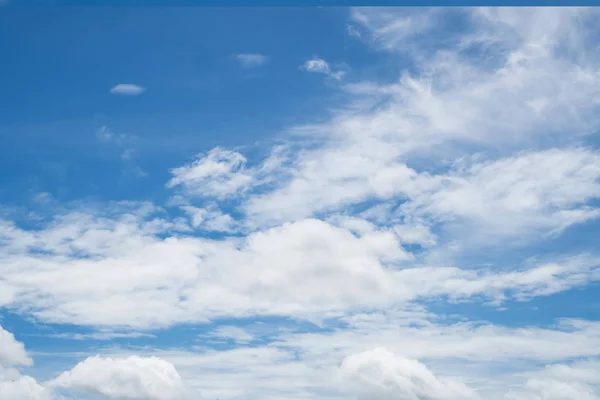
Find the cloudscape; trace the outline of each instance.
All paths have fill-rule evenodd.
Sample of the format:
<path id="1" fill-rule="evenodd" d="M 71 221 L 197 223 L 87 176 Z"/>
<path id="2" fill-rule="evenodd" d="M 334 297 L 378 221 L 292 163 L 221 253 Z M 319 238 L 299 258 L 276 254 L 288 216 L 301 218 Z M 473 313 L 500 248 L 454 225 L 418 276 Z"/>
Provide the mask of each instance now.
<path id="1" fill-rule="evenodd" d="M 2 166 L 0 196 L 0 400 L 190 400 L 195 399 L 384 400 L 600 400 L 600 135 L 600 17 L 598 9 L 576 8 L 164 8 L 20 8 L 0 6 L 1 41 L 0 152 Z"/>

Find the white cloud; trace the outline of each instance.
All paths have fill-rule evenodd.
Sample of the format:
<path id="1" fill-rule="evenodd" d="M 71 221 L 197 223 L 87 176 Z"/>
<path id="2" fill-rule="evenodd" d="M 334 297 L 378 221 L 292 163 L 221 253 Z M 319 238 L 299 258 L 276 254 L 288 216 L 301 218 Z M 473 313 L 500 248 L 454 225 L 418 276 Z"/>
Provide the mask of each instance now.
<path id="1" fill-rule="evenodd" d="M 573 224 L 600 216 L 600 210 L 588 205 L 589 200 L 600 198 L 600 153 L 583 149 L 552 149 L 546 151 L 524 154 L 491 162 L 480 162 L 461 167 L 440 178 L 437 185 L 412 196 L 410 200 L 401 207 L 406 214 L 428 214 L 437 220 L 464 218 L 477 224 L 477 234 L 497 235 L 507 234 L 523 236 L 532 230 L 555 233 Z"/>
<path id="2" fill-rule="evenodd" d="M 98 129 L 96 133 L 97 137 L 100 141 L 107 142 L 111 142 L 119 145 L 123 145 L 128 139 L 128 135 L 122 134 L 118 134 L 114 132 L 106 126 L 103 126 Z"/>
<path id="3" fill-rule="evenodd" d="M 109 144 L 111 144 L 118 148 L 121 153 L 120 159 L 127 165 L 126 170 L 132 172 L 139 177 L 144 177 L 148 174 L 140 167 L 135 163 L 136 154 L 136 150 L 132 147 L 135 137 L 128 134 L 117 133 L 106 126 L 102 126 L 97 130 L 96 135 L 99 141 Z"/>
<path id="4" fill-rule="evenodd" d="M 325 60 L 318 58 L 316 58 L 312 59 L 306 60 L 303 66 L 307 71 L 312 72 L 326 74 L 326 75 L 330 73 L 331 71 L 329 65 Z"/>
<path id="5" fill-rule="evenodd" d="M 457 299 L 481 297 L 499 302 L 506 297 L 525 299 L 582 286 L 599 278 L 597 257 L 568 257 L 558 262 L 531 264 L 505 271 L 474 270 L 446 267 L 411 265 L 414 257 L 405 250 L 394 230 L 376 229 L 367 224 L 339 227 L 317 219 L 306 219 L 251 233 L 244 237 L 230 237 L 218 240 L 176 234 L 177 224 L 160 218 L 143 207 L 119 211 L 112 217 L 96 212 L 75 212 L 59 217 L 34 233 L 8 224 L 0 225 L 3 241 L 3 281 L 13 291 L 12 306 L 32 313 L 43 321 L 105 326 L 120 325 L 147 328 L 228 316 L 273 315 L 305 317 L 334 312 L 343 314 L 357 307 L 387 307 L 420 299 L 447 296 Z"/>
<path id="6" fill-rule="evenodd" d="M 32 361 L 25 350 L 24 345 L 16 340 L 13 334 L 5 330 L 0 325 L 0 365 L 4 366 L 21 365 L 31 365 Z"/>
<path id="7" fill-rule="evenodd" d="M 136 96 L 142 94 L 145 90 L 145 88 L 134 84 L 119 84 L 110 89 L 111 94 L 119 95 Z"/>
<path id="8" fill-rule="evenodd" d="M 228 214 L 222 212 L 213 206 L 202 208 L 196 207 L 189 205 L 183 205 L 179 208 L 189 216 L 191 220 L 191 224 L 193 227 L 201 230 L 219 232 L 232 232 L 236 230 L 237 226 L 236 221 Z"/>
<path id="9" fill-rule="evenodd" d="M 31 377 L 21 375 L 17 370 L 5 368 L 0 365 L 0 398 L 3 400 L 51 400 L 49 391 L 44 387 L 40 385 Z"/>
<path id="10" fill-rule="evenodd" d="M 245 330 L 239 327 L 233 326 L 219 326 L 215 331 L 211 332 L 211 336 L 218 338 L 229 339 L 233 340 L 238 343 L 247 343 L 251 342 L 254 338 L 254 336 Z"/>
<path id="11" fill-rule="evenodd" d="M 171 170 L 173 177 L 168 183 L 167 187 L 175 187 L 182 186 L 186 189 L 188 193 L 195 196 L 223 198 L 234 194 L 242 190 L 252 182 L 252 176 L 245 171 L 246 158 L 238 152 L 215 148 L 206 155 L 199 155 L 197 160 L 190 165 L 177 168 Z"/>
<path id="12" fill-rule="evenodd" d="M 521 390 L 512 390 L 507 393 L 506 400 L 596 400 L 600 399 L 600 365 L 596 362 L 579 362 L 571 365 L 552 365 L 548 366 L 542 371 L 535 373 L 533 377 L 529 378 Z"/>
<path id="13" fill-rule="evenodd" d="M 341 70 L 332 70 L 328 62 L 320 58 L 316 57 L 305 61 L 301 68 L 309 72 L 323 74 L 334 79 L 339 80 L 345 75 L 345 71 Z"/>
<path id="14" fill-rule="evenodd" d="M 340 372 L 350 386 L 357 389 L 357 399 L 370 400 L 380 399 L 385 400 L 450 400 L 473 399 L 477 398 L 474 392 L 463 383 L 450 379 L 436 377 L 427 367 L 418 361 L 410 359 L 394 354 L 383 348 L 377 348 L 372 350 L 349 356 L 341 363 Z"/>
<path id="15" fill-rule="evenodd" d="M 363 382 L 362 397 L 425 399 L 473 396 L 463 382 L 489 400 L 507 397 L 522 400 L 597 399 L 596 378 L 591 366 L 550 367 L 540 374 L 517 375 L 545 364 L 600 355 L 600 326 L 593 321 L 567 320 L 545 328 L 532 326 L 516 328 L 429 314 L 420 301 L 448 302 L 469 301 L 494 307 L 512 300 L 522 301 L 587 285 L 600 279 L 598 254 L 542 255 L 527 246 L 599 216 L 600 155 L 587 138 L 597 129 L 600 87 L 599 58 L 592 45 L 595 10 L 549 9 L 353 10 L 352 19 L 364 40 L 393 62 L 400 54 L 399 79 L 356 82 L 342 86 L 348 105 L 331 107 L 331 117 L 321 123 L 292 127 L 264 160 L 248 160 L 241 152 L 216 148 L 173 170 L 168 184 L 181 198 L 174 206 L 186 216 L 172 216 L 152 204 L 132 204 L 60 211 L 31 230 L 9 220 L 0 222 L 0 304 L 44 322 L 90 325 L 98 330 L 96 338 L 116 336 L 125 328 L 150 329 L 225 318 L 277 316 L 316 322 L 322 329 L 270 332 L 268 345 L 256 333 L 227 325 L 213 330 L 206 336 L 231 339 L 240 347 L 221 351 L 199 348 L 194 352 L 139 351 L 160 353 L 164 360 L 139 358 L 90 358 L 59 377 L 55 385 L 67 388 L 84 388 L 115 397 L 161 399 L 182 381 L 173 367 L 210 398 L 342 398 L 333 378 L 341 361 L 344 374 Z M 28 357 L 11 336 L 0 331 L 0 358 L 27 363 Z M 302 65 L 306 71 L 342 78 L 336 67 L 317 57 Z M 122 146 L 128 139 L 105 128 L 98 132 L 99 139 Z M 489 266 L 488 250 L 504 253 L 507 259 Z M 441 32 L 449 20 L 460 22 L 451 31 Z M 124 160 L 133 154 L 124 146 Z M 390 350 L 368 351 L 378 345 Z M 409 249 L 421 244 L 421 253 Z"/>
<path id="16" fill-rule="evenodd" d="M 260 66 L 265 64 L 269 61 L 269 57 L 265 55 L 261 54 L 253 53 L 244 53 L 235 55 L 236 60 L 240 63 L 243 67 L 248 68 Z"/>
<path id="17" fill-rule="evenodd" d="M 32 377 L 23 375 L 11 366 L 31 366 L 34 362 L 28 355 L 23 344 L 15 339 L 14 335 L 0 326 L 0 399 L 5 400 L 51 400 L 49 391 L 45 388 L 37 383 Z"/>
<path id="18" fill-rule="evenodd" d="M 73 369 L 66 371 L 48 384 L 53 388 L 74 389 L 82 389 L 91 393 L 100 394 L 110 399 L 145 400 L 180 400 L 186 398 L 186 391 L 181 378 L 172 364 L 157 357 L 141 357 L 133 356 L 117 359 L 96 356 L 88 358 L 76 365 Z"/>

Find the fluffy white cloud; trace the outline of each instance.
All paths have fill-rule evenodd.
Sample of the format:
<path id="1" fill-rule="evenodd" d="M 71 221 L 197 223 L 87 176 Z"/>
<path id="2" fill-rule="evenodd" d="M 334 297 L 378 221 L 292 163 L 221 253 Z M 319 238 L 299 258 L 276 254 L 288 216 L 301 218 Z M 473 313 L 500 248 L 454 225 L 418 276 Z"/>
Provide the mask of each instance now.
<path id="1" fill-rule="evenodd" d="M 23 344 L 15 339 L 14 335 L 4 329 L 0 325 L 0 365 L 6 366 L 17 365 L 31 365 L 33 360 L 28 356 Z"/>
<path id="2" fill-rule="evenodd" d="M 45 227 L 34 232 L 20 229 L 10 224 L 0 225 L 4 239 L 2 261 L 4 282 L 14 293 L 11 306 L 30 312 L 44 321 L 106 326 L 154 327 L 226 316 L 273 315 L 305 317 L 330 312 L 350 312 L 356 307 L 386 307 L 419 299 L 446 296 L 456 299 L 479 297 L 500 301 L 506 297 L 521 299 L 554 293 L 583 285 L 599 278 L 597 257 L 571 257 L 552 263 L 529 264 L 509 271 L 492 271 L 433 266 L 413 266 L 414 256 L 402 247 L 402 239 L 393 230 L 379 229 L 358 219 L 345 228 L 316 219 L 306 219 L 251 233 L 244 237 L 234 236 L 218 240 L 177 234 L 178 225 L 133 207 L 129 212 L 110 216 L 97 212 L 75 212 L 58 217 Z"/>
<path id="3" fill-rule="evenodd" d="M 110 93 L 117 95 L 136 96 L 142 94 L 145 90 L 145 88 L 134 84 L 126 84 L 122 83 L 124 84 L 119 84 L 110 89 Z"/>
<path id="4" fill-rule="evenodd" d="M 376 348 L 376 349 L 349 356 L 341 364 L 340 371 L 342 375 L 352 387 L 356 387 L 358 399 L 371 400 L 379 399 L 386 400 L 449 400 L 476 399 L 475 393 L 463 383 L 450 379 L 437 377 L 424 365 L 418 361 L 400 356 L 390 352 L 384 348 Z"/>
<path id="5" fill-rule="evenodd" d="M 40 385 L 31 377 L 21 375 L 17 370 L 5 368 L 0 365 L 0 399 L 5 400 L 51 400 L 50 393 L 45 387 Z"/>
<path id="6" fill-rule="evenodd" d="M 19 371 L 10 367 L 15 366 L 31 366 L 34 362 L 28 355 L 23 344 L 15 339 L 14 335 L 0 326 L 0 399 L 5 400 L 50 400 L 50 392 L 44 387 L 38 384 L 35 379 L 29 376 L 22 375 Z"/>
<path id="7" fill-rule="evenodd" d="M 269 60 L 268 56 L 262 54 L 252 53 L 244 53 L 235 55 L 236 60 L 244 67 L 248 68 L 255 67 L 266 64 Z"/>
<path id="8" fill-rule="evenodd" d="M 53 388 L 80 389 L 94 393 L 100 394 L 110 399 L 145 400 L 181 400 L 187 398 L 186 390 L 178 373 L 172 364 L 156 357 L 142 357 L 132 356 L 120 359 L 108 358 L 97 356 L 88 358 L 76 365 L 73 369 L 66 371 L 48 384 Z"/>
<path id="9" fill-rule="evenodd" d="M 600 279 L 598 255 L 570 255 L 486 265 L 488 255 L 472 257 L 475 246 L 512 255 L 513 246 L 524 246 L 599 216 L 600 153 L 592 146 L 581 146 L 599 125 L 600 59 L 591 44 L 598 33 L 595 9 L 474 9 L 394 10 L 377 8 L 352 11 L 352 23 L 363 41 L 404 60 L 399 80 L 343 84 L 348 105 L 334 107 L 325 123 L 292 127 L 264 160 L 248 160 L 239 152 L 218 147 L 173 170 L 168 186 L 182 197 L 175 205 L 191 222 L 151 205 L 118 205 L 58 212 L 31 230 L 9 221 L 0 222 L 0 304 L 43 321 L 109 327 L 95 336 L 107 338 L 124 326 L 148 329 L 221 318 L 272 316 L 309 319 L 324 329 L 309 333 L 282 330 L 268 335 L 272 342 L 263 346 L 256 335 L 231 325 L 210 331 L 208 338 L 228 338 L 253 347 L 166 354 L 163 359 L 91 357 L 52 382 L 58 388 L 87 390 L 116 398 L 175 399 L 182 382 L 173 365 L 204 393 L 217 398 L 340 398 L 331 377 L 342 360 L 342 375 L 361 383 L 359 397 L 400 399 L 457 399 L 475 396 L 458 379 L 438 378 L 437 370 L 469 376 L 468 385 L 492 400 L 503 398 L 507 387 L 523 386 L 511 372 L 545 363 L 600 355 L 600 329 L 597 323 L 571 319 L 548 328 L 509 328 L 482 322 L 457 322 L 427 313 L 420 300 L 474 301 L 497 305 L 508 299 L 525 300 L 583 286 Z M 597 399 L 596 379 L 589 369 L 578 364 L 528 377 L 525 386 L 506 395 L 520 400 Z M 28 357 L 11 336 L 0 330 L 0 359 L 26 364 Z M 341 71 L 318 57 L 304 63 L 304 70 L 340 79 Z M 31 378 L 18 377 L 2 390 L 38 390 Z M 100 140 L 121 144 L 125 138 L 106 129 L 98 133 Z M 144 88 L 124 84 L 113 88 L 115 94 L 141 94 Z M 456 263 L 449 249 L 461 251 L 477 265 Z M 265 61 L 248 53 L 237 59 L 248 67 Z M 450 16 L 457 24 L 451 31 L 442 32 Z M 363 351 L 376 344 L 392 350 Z M 410 248 L 421 244 L 421 253 Z"/>

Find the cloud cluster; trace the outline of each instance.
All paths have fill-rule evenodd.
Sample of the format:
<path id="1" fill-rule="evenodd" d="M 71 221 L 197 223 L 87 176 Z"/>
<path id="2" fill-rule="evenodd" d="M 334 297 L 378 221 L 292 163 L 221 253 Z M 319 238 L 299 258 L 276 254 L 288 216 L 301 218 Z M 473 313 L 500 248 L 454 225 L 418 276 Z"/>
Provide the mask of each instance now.
<path id="1" fill-rule="evenodd" d="M 508 298 L 524 299 L 532 296 L 547 295 L 583 285 L 599 278 L 597 257 L 591 256 L 570 257 L 554 263 L 545 263 L 499 272 L 440 266 L 412 265 L 415 256 L 403 248 L 401 238 L 392 230 L 374 228 L 358 231 L 316 219 L 305 219 L 250 233 L 247 237 L 232 236 L 219 240 L 181 235 L 178 224 L 164 219 L 139 205 L 124 206 L 130 211 L 112 217 L 96 212 L 71 212 L 50 221 L 42 230 L 28 231 L 11 224 L 3 224 L 0 229 L 3 238 L 3 284 L 14 294 L 10 306 L 28 312 L 45 321 L 100 326 L 124 326 L 148 328 L 228 316 L 268 315 L 306 317 L 329 312 L 348 312 L 357 307 L 387 307 L 416 300 L 445 296 L 456 299 L 483 297 L 498 301 Z"/>
<path id="2" fill-rule="evenodd" d="M 32 365 L 32 360 L 27 354 L 22 343 L 15 340 L 14 336 L 0 326 L 0 398 L 4 400 L 63 400 L 63 394 L 78 393 L 80 397 L 84 395 L 101 395 L 103 399 L 128 400 L 188 400 L 201 398 L 186 387 L 174 366 L 170 363 L 157 357 L 142 357 L 132 356 L 124 358 L 115 358 L 95 356 L 86 358 L 70 370 L 62 372 L 57 378 L 39 384 L 32 376 L 23 375 L 14 367 L 20 365 Z"/>
<path id="3" fill-rule="evenodd" d="M 325 122 L 291 127 L 263 159 L 217 147 L 170 171 L 168 208 L 148 203 L 124 202 L 85 206 L 70 203 L 69 210 L 46 207 L 51 215 L 31 227 L 8 218 L 0 220 L 0 305 L 49 323 L 85 325 L 109 331 L 120 328 L 147 330 L 226 318 L 287 318 L 315 323 L 314 332 L 279 331 L 268 334 L 270 343 L 258 346 L 255 333 L 230 326 L 213 329 L 205 337 L 236 342 L 236 349 L 161 354 L 92 356 L 44 386 L 10 368 L 32 363 L 21 344 L 0 327 L 0 397 L 43 399 L 51 390 L 87 391 L 110 398 L 172 400 L 188 396 L 184 379 L 211 396 L 223 398 L 340 398 L 340 387 L 331 384 L 336 373 L 351 382 L 350 392 L 360 399 L 421 400 L 495 399 L 534 400 L 597 400 L 598 373 L 594 362 L 552 365 L 506 391 L 510 368 L 534 369 L 543 364 L 600 355 L 599 323 L 572 319 L 547 328 L 509 328 L 481 322 L 445 320 L 427 312 L 424 302 L 475 302 L 493 306 L 583 287 L 600 279 L 600 255 L 592 248 L 587 255 L 566 252 L 542 258 L 533 248 L 523 259 L 491 256 L 560 237 L 567 230 L 600 217 L 600 152 L 590 139 L 597 128 L 600 93 L 600 61 L 593 43 L 598 29 L 596 9 L 474 9 L 394 10 L 377 8 L 352 10 L 352 34 L 393 60 L 404 59 L 397 81 L 379 79 L 342 84 L 341 73 L 320 57 L 306 61 L 302 69 L 337 79 L 349 103 L 334 108 Z M 267 59 L 257 54 L 239 54 L 236 59 L 245 67 L 263 65 Z M 141 95 L 142 87 L 122 83 L 111 90 L 114 94 Z M 126 138 L 101 128 L 98 139 L 121 145 Z M 458 369 L 455 377 L 442 377 L 440 366 Z M 501 374 L 491 374 L 484 366 L 501 362 Z M 449 31 L 447 20 L 458 22 Z"/>

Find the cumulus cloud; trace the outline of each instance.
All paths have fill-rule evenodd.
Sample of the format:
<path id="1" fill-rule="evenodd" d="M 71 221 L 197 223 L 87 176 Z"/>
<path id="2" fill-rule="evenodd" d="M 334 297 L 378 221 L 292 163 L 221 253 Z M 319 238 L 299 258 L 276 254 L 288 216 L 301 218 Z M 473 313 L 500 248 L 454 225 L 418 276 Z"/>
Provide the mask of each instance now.
<path id="1" fill-rule="evenodd" d="M 68 389 L 82 389 L 91 393 L 100 394 L 110 399 L 145 400 L 181 400 L 185 398 L 186 394 L 181 378 L 172 364 L 156 357 L 142 357 L 132 356 L 125 358 L 115 358 L 95 356 L 86 359 L 78 364 L 72 369 L 61 374 L 55 379 L 49 383 L 50 387 Z"/>
<path id="2" fill-rule="evenodd" d="M 16 369 L 12 366 L 31 366 L 34 362 L 28 355 L 23 344 L 15 339 L 14 335 L 0 326 L 0 399 L 5 400 L 51 400 L 49 391 L 44 387 L 38 384 L 35 379 L 29 376 L 23 375 Z"/>
<path id="3" fill-rule="evenodd" d="M 394 354 L 383 348 L 377 348 L 373 350 L 349 356 L 344 359 L 340 368 L 341 375 L 347 380 L 349 384 L 356 387 L 357 393 L 357 398 L 367 400 L 381 399 L 400 400 L 450 400 L 473 399 L 477 398 L 474 392 L 464 384 L 455 380 L 437 377 L 424 365 L 418 361 L 410 359 Z"/>
<path id="4" fill-rule="evenodd" d="M 44 387 L 38 384 L 34 378 L 21 375 L 17 370 L 5 368 L 0 365 L 0 398 L 3 400 L 51 400 L 50 392 Z"/>
<path id="5" fill-rule="evenodd" d="M 493 306 L 583 287 L 600 279 L 598 254 L 559 253 L 539 255 L 539 248 L 529 247 L 599 217 L 600 154 L 588 137 L 598 129 L 600 60 L 591 44 L 597 35 L 596 10 L 575 9 L 464 9 L 400 10 L 379 8 L 352 10 L 350 23 L 363 40 L 392 62 L 402 55 L 397 79 L 353 82 L 339 86 L 349 103 L 332 107 L 330 117 L 316 123 L 290 127 L 263 159 L 218 147 L 172 170 L 167 186 L 180 199 L 167 210 L 151 204 L 133 203 L 57 211 L 32 229 L 8 218 L 0 222 L 0 304 L 44 322 L 88 325 L 115 333 L 121 328 L 155 329 L 176 324 L 251 317 L 314 322 L 308 332 L 281 329 L 267 334 L 271 342 L 262 346 L 260 337 L 230 325 L 210 330 L 209 338 L 231 339 L 238 346 L 252 342 L 253 347 L 166 354 L 161 359 L 134 357 L 90 357 L 52 382 L 58 388 L 87 390 L 110 397 L 167 399 L 180 388 L 179 370 L 213 398 L 336 398 L 330 372 L 342 362 L 341 374 L 355 384 L 357 397 L 419 400 L 475 398 L 474 390 L 489 390 L 489 399 L 501 399 L 509 386 L 516 389 L 506 395 L 520 400 L 597 399 L 595 376 L 590 366 L 548 367 L 548 371 L 526 377 L 524 384 L 506 371 L 600 355 L 600 328 L 597 322 L 577 320 L 560 321 L 554 326 L 509 328 L 480 321 L 459 321 L 427 312 L 424 302 L 470 301 Z M 0 358 L 27 365 L 28 357 L 11 336 L 0 330 Z M 339 79 L 342 71 L 317 57 L 303 63 L 303 70 Z M 128 139 L 107 129 L 98 131 L 99 140 L 120 145 Z M 442 378 L 438 371 L 469 375 L 469 388 L 458 378 Z M 244 66 L 259 65 L 258 57 L 237 58 Z M 388 348 L 364 352 L 373 343 Z M 443 30 L 449 20 L 458 22 L 452 30 Z M 24 378 L 22 384 L 35 389 L 37 384 Z M 490 250 L 502 253 L 502 260 L 494 259 Z M 498 363 L 502 372 L 487 370 Z"/>
<path id="6" fill-rule="evenodd" d="M 242 67 L 248 68 L 260 66 L 265 64 L 269 61 L 269 57 L 265 55 L 256 53 L 243 53 L 235 55 L 236 60 L 239 62 Z"/>
<path id="7" fill-rule="evenodd" d="M 0 325 L 0 365 L 6 366 L 19 365 L 25 365 L 27 366 L 32 364 L 32 359 L 28 356 L 23 344 L 15 339 L 14 335 L 4 329 Z"/>
<path id="8" fill-rule="evenodd" d="M 133 84 L 127 84 L 123 83 L 115 86 L 110 89 L 110 93 L 117 95 L 136 96 L 141 94 L 145 91 L 144 87 Z"/>

